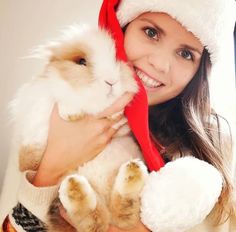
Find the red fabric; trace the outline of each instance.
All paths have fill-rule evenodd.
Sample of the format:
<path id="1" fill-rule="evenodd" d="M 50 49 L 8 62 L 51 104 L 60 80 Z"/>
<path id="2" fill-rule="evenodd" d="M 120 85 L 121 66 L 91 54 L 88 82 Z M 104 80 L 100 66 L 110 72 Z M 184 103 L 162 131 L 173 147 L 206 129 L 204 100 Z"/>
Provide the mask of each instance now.
<path id="1" fill-rule="evenodd" d="M 17 232 L 11 224 L 9 218 L 9 216 L 7 216 L 4 220 L 3 225 L 2 223 L 2 228 L 0 228 L 0 232 Z"/>
<path id="2" fill-rule="evenodd" d="M 136 75 L 136 79 L 139 86 L 139 91 L 134 98 L 131 104 L 125 108 L 125 114 L 128 120 L 130 127 L 139 143 L 143 153 L 144 158 L 148 167 L 150 171 L 155 171 L 159 170 L 163 165 L 164 167 L 164 162 L 159 152 L 150 138 L 149 128 L 148 123 L 148 105 L 146 92 L 141 82 Z M 106 29 L 110 32 L 114 39 L 116 43 L 116 55 L 118 59 L 126 62 L 127 59 L 123 44 L 124 44 L 124 38 L 123 33 L 118 20 L 116 16 L 116 9 L 119 4 L 120 0 L 104 0 L 102 6 L 100 10 L 99 19 L 99 26 Z"/>

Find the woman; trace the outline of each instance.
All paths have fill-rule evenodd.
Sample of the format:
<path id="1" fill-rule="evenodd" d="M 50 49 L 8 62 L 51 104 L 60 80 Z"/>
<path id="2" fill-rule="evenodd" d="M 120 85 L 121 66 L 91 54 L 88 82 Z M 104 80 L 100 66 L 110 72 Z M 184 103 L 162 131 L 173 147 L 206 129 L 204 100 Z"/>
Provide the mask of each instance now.
<path id="1" fill-rule="evenodd" d="M 225 134 L 221 132 L 222 120 L 211 108 L 209 100 L 208 71 L 216 62 L 220 53 L 220 39 L 225 33 L 229 33 L 235 20 L 230 15 L 225 0 L 192 1 L 170 0 L 163 1 L 157 0 L 124 0 L 120 1 L 104 1 L 100 16 L 100 24 L 112 32 L 117 44 L 117 55 L 119 59 L 128 60 L 146 90 L 149 109 L 149 121 L 152 138 L 158 148 L 165 147 L 162 151 L 163 158 L 167 162 L 186 155 L 188 153 L 215 166 L 221 173 L 223 177 L 223 189 L 218 203 L 205 221 L 191 229 L 191 231 L 211 232 L 218 231 L 235 231 L 236 229 L 233 225 L 233 203 L 231 198 L 233 193 L 232 175 L 232 152 L 230 148 L 231 144 L 225 142 Z M 27 172 L 23 180 L 19 195 L 19 201 L 22 205 L 17 205 L 10 216 L 12 225 L 18 229 L 19 225 L 28 231 L 26 222 L 16 214 L 27 211 L 36 222 L 31 228 L 37 231 L 43 231 L 44 224 L 33 215 L 35 215 L 42 221 L 49 203 L 56 193 L 56 185 L 61 177 L 66 171 L 92 159 L 103 149 L 117 131 L 111 127 L 115 122 L 105 118 L 124 108 L 133 96 L 129 92 L 112 106 L 95 118 L 89 117 L 73 123 L 67 123 L 60 119 L 55 105 L 52 115 L 47 148 L 37 173 Z M 151 231 L 140 222 L 138 226 L 131 231 Z M 132 112 L 127 112 L 129 121 L 132 125 Z M 110 231 L 123 231 L 111 226 Z M 4 227 L 11 226 L 6 219 Z M 141 135 L 137 133 L 136 136 L 139 141 Z M 66 218 L 65 211 L 61 213 Z M 65 143 L 65 137 L 69 138 Z M 153 163 L 149 159 L 147 163 Z"/>

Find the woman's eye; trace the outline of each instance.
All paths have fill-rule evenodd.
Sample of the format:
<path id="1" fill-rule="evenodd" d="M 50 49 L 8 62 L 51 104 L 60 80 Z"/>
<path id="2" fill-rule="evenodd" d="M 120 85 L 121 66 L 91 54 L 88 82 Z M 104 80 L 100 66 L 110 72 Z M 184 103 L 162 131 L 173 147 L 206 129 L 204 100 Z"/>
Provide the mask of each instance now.
<path id="1" fill-rule="evenodd" d="M 194 58 L 194 57 L 192 53 L 188 50 L 181 50 L 179 53 L 180 56 L 187 60 L 192 60 L 193 62 Z"/>
<path id="2" fill-rule="evenodd" d="M 86 59 L 82 58 L 77 58 L 76 60 L 75 58 L 75 63 L 79 65 L 83 65 L 86 66 Z"/>
<path id="3" fill-rule="evenodd" d="M 148 37 L 154 39 L 158 39 L 158 31 L 156 29 L 152 28 L 145 28 L 144 31 Z"/>

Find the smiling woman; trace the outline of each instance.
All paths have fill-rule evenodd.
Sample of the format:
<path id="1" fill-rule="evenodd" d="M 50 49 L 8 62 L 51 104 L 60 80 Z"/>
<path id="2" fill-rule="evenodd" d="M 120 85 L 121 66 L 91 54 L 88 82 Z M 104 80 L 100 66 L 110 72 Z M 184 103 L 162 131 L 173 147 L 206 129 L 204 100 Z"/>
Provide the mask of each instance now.
<path id="1" fill-rule="evenodd" d="M 28 215 L 34 215 L 38 223 L 47 222 L 47 210 L 60 182 L 60 175 L 68 170 L 70 165 L 80 165 L 94 157 L 105 147 L 114 134 L 105 133 L 112 126 L 101 124 L 110 120 L 112 114 L 125 109 L 129 124 L 142 150 L 144 159 L 150 172 L 141 195 L 141 208 L 140 220 L 132 231 L 174 232 L 178 231 L 199 232 L 236 232 L 236 226 L 235 201 L 233 197 L 235 193 L 235 158 L 232 151 L 232 137 L 230 133 L 230 128 L 226 121 L 215 111 L 211 102 L 212 92 L 209 86 L 209 76 L 215 82 L 225 83 L 230 76 L 225 74 L 221 75 L 217 72 L 212 72 L 228 55 L 222 56 L 224 38 L 232 36 L 235 20 L 235 0 L 229 0 L 134 0 L 103 0 L 99 18 L 99 25 L 109 31 L 115 40 L 117 60 L 127 61 L 132 68 L 140 90 L 135 96 L 133 102 L 128 104 L 132 97 L 125 95 L 102 113 L 103 120 L 98 117 L 91 117 L 71 123 L 66 123 L 60 118 L 56 106 L 51 116 L 48 144 L 38 169 L 35 173 L 29 170 L 23 173 L 18 198 L 19 203 L 14 207 L 14 211 L 24 208 Z M 24 224 L 26 217 L 22 218 L 14 214 L 10 216 L 10 222 L 17 228 Z M 218 93 L 220 99 L 228 94 L 228 89 L 221 87 Z M 114 222 L 108 231 L 122 232 L 122 228 L 116 228 Z M 65 211 L 62 216 L 67 222 L 69 217 Z M 83 162 L 77 162 L 80 154 L 83 158 Z M 29 230 L 37 230 L 34 224 Z"/>
<path id="2" fill-rule="evenodd" d="M 184 28 L 175 20 L 166 14 L 160 13 L 144 13 L 135 19 L 126 27 L 124 45 L 128 59 L 133 65 L 139 78 L 141 79 L 146 89 L 149 103 L 149 105 L 159 104 L 167 101 L 175 97 L 181 93 L 186 86 L 192 79 L 198 69 L 200 63 L 203 50 L 203 46 L 199 40 L 190 32 L 189 32 Z"/>

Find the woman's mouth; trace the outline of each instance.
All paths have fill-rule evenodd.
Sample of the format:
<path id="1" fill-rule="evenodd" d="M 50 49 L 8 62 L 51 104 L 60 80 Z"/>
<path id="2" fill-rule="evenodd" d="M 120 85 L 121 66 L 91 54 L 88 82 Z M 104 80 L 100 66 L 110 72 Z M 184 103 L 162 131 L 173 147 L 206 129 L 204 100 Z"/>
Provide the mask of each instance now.
<path id="1" fill-rule="evenodd" d="M 135 69 L 137 75 L 142 82 L 146 88 L 150 89 L 154 89 L 153 90 L 161 86 L 163 86 L 163 83 L 152 78 L 140 70 L 139 69 Z"/>

